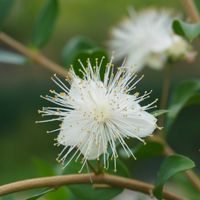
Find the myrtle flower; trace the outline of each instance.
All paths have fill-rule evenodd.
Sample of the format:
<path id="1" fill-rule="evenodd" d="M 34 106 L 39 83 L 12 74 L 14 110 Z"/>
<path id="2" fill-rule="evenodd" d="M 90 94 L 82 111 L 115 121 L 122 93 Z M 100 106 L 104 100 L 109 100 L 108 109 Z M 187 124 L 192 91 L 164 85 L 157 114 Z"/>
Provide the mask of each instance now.
<path id="1" fill-rule="evenodd" d="M 61 127 L 50 132 L 58 131 L 59 133 L 56 139 L 58 145 L 63 145 L 64 147 L 62 151 L 58 156 L 58 160 L 64 164 L 64 168 L 74 159 L 78 160 L 82 156 L 82 168 L 86 163 L 87 161 L 101 158 L 105 168 L 109 166 L 109 158 L 114 159 L 114 168 L 116 171 L 116 160 L 118 156 L 116 145 L 116 142 L 120 144 L 129 156 L 134 156 L 127 144 L 125 139 L 135 138 L 142 142 L 144 142 L 143 138 L 152 134 L 156 127 L 156 118 L 151 114 L 147 112 L 149 109 L 153 108 L 157 99 L 148 105 L 142 106 L 140 104 L 143 100 L 148 98 L 151 92 L 145 92 L 140 97 L 138 92 L 132 93 L 136 85 L 142 78 L 136 79 L 137 76 L 125 68 L 124 65 L 117 69 L 117 73 L 114 73 L 114 67 L 111 60 L 106 67 L 103 81 L 101 77 L 102 68 L 101 64 L 104 58 L 102 58 L 100 63 L 97 62 L 95 67 L 92 67 L 91 63 L 88 59 L 87 66 L 84 66 L 81 61 L 79 61 L 82 67 L 81 73 L 82 71 L 83 79 L 78 77 L 72 68 L 71 71 L 71 80 L 67 80 L 67 84 L 62 81 L 55 75 L 52 79 L 55 84 L 63 91 L 58 93 L 54 90 L 49 91 L 55 96 L 43 96 L 41 97 L 53 103 L 58 106 L 52 107 L 43 107 L 43 109 L 38 112 L 45 116 L 55 116 L 55 117 L 39 122 L 61 121 Z"/>
<path id="2" fill-rule="evenodd" d="M 110 51 L 114 52 L 117 60 L 119 60 L 125 57 L 127 58 L 127 66 L 135 71 L 140 71 L 144 66 L 148 66 L 154 69 L 162 69 L 168 58 L 176 59 L 187 59 L 187 57 L 191 56 L 192 49 L 188 42 L 181 37 L 175 34 L 171 28 L 172 22 L 174 18 L 170 11 L 165 10 L 148 9 L 150 10 L 145 10 L 139 13 L 133 12 L 130 13 L 130 17 L 125 20 L 117 27 L 113 29 L 109 43 L 109 47 Z"/>

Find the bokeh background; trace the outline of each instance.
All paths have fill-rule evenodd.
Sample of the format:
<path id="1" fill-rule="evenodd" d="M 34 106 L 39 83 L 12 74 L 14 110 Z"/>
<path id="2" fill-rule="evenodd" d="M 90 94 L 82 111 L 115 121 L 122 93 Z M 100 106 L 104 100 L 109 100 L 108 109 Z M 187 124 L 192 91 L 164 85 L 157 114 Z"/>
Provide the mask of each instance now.
<path id="1" fill-rule="evenodd" d="M 34 158 L 40 158 L 54 165 L 58 164 L 54 161 L 60 149 L 53 146 L 55 134 L 46 134 L 46 130 L 52 129 L 49 124 L 35 124 L 35 121 L 41 119 L 37 110 L 47 103 L 39 98 L 40 94 L 47 94 L 49 89 L 55 87 L 50 78 L 53 74 L 37 64 L 29 62 L 23 65 L 10 64 L 1 62 L 0 65 L 0 184 L 2 184 L 20 179 L 33 177 L 37 176 L 34 163 Z M 131 6 L 138 10 L 150 7 L 166 7 L 185 15 L 182 7 L 180 1 L 168 0 L 169 1 L 151 0 L 65 0 L 60 0 L 59 15 L 53 34 L 49 42 L 42 50 L 45 55 L 57 63 L 62 64 L 62 54 L 65 44 L 74 36 L 82 35 L 90 38 L 96 42 L 99 46 L 106 47 L 106 43 L 110 36 L 110 29 L 127 15 L 127 9 Z M 200 154 L 199 150 L 200 146 L 200 106 L 192 106 L 184 109 L 181 113 L 176 122 L 168 139 L 170 144 L 177 152 L 190 157 L 196 162 L 197 170 L 200 169 Z M 37 16 L 44 2 L 43 0 L 17 0 L 14 3 L 11 11 L 3 26 L 3 31 L 28 46 L 31 39 L 33 26 Z M 180 62 L 174 64 L 175 69 L 172 79 L 172 90 L 179 81 L 200 78 L 200 62 L 198 53 L 196 61 L 191 64 Z M 132 173 L 142 179 L 150 180 L 154 178 L 160 163 L 160 158 L 135 161 L 131 161 L 129 164 L 132 168 Z M 153 97 L 160 96 L 163 77 L 163 73 L 146 68 L 143 72 L 145 77 L 138 88 L 148 90 L 153 89 Z M 10 50 L 8 47 L 0 43 L 0 48 L 6 50 Z M 195 49 L 199 52 L 199 40 L 195 44 Z"/>

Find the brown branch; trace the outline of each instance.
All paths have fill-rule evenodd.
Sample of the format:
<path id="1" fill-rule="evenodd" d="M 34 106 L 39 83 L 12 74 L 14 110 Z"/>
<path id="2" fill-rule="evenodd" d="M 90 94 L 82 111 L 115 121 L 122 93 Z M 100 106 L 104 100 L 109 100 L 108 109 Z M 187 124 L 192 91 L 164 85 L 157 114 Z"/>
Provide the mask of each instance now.
<path id="1" fill-rule="evenodd" d="M 187 13 L 187 14 L 189 17 L 191 21 L 191 22 L 195 23 L 200 21 L 200 17 L 197 9 L 195 4 L 193 0 L 181 0 L 182 3 Z"/>
<path id="2" fill-rule="evenodd" d="M 40 53 L 35 51 L 33 51 L 29 49 L 25 46 L 19 42 L 2 32 L 0 34 L 0 42 L 1 42 L 9 46 L 17 51 L 22 54 L 29 58 L 33 61 L 46 68 L 53 72 L 65 77 L 69 78 L 69 74 L 67 70 L 66 70 L 61 66 L 55 63 L 44 56 Z"/>
<path id="3" fill-rule="evenodd" d="M 19 181 L 4 185 L 0 186 L 0 196 L 17 192 L 31 189 L 48 187 L 52 188 L 56 188 L 64 185 L 75 184 L 91 184 L 91 178 L 93 182 L 93 183 L 104 184 L 106 184 L 117 187 L 125 188 L 136 191 L 141 192 L 148 195 L 152 195 L 152 192 L 154 188 L 154 185 L 150 184 L 140 181 L 123 177 L 105 174 L 98 175 L 90 174 L 75 174 L 73 175 L 68 175 L 58 176 L 46 177 L 30 179 Z M 177 196 L 165 190 L 164 189 L 163 194 L 164 199 L 169 200 L 183 200 L 183 198 Z"/>

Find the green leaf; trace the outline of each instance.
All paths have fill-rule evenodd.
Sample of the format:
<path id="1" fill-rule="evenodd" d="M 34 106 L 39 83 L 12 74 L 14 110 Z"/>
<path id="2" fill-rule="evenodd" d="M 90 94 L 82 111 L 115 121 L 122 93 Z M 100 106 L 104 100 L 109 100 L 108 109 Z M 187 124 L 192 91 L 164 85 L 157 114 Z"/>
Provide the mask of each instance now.
<path id="1" fill-rule="evenodd" d="M 138 159 L 143 158 L 147 158 L 152 157 L 159 156 L 163 155 L 164 151 L 164 149 L 163 145 L 157 142 L 149 142 L 145 145 L 141 144 L 137 146 L 133 152 Z"/>
<path id="2" fill-rule="evenodd" d="M 0 29 L 1 29 L 4 22 L 12 7 L 14 1 L 12 0 L 0 0 Z"/>
<path id="3" fill-rule="evenodd" d="M 198 37 L 200 34 L 200 23 L 193 24 L 187 23 L 183 21 L 179 20 L 174 20 L 172 26 L 175 33 L 188 39 L 191 41 Z"/>
<path id="4" fill-rule="evenodd" d="M 188 101 L 186 105 L 187 107 L 193 105 L 200 105 L 200 93 L 197 93 L 193 95 Z"/>
<path id="5" fill-rule="evenodd" d="M 49 189 L 47 190 L 46 190 L 38 194 L 33 196 L 26 199 L 24 200 L 36 200 L 41 197 L 47 194 L 48 193 L 53 191 L 54 190 L 56 189 Z"/>
<path id="6" fill-rule="evenodd" d="M 186 106 L 189 101 L 197 95 L 197 93 L 200 89 L 200 80 L 191 80 L 189 81 L 185 81 L 178 85 L 173 92 L 172 95 L 171 104 L 170 102 L 169 108 L 170 112 L 168 112 L 167 119 L 166 128 L 168 132 L 176 118 L 183 107 Z M 194 99 L 193 100 L 194 102 Z"/>
<path id="7" fill-rule="evenodd" d="M 33 161 L 33 162 L 35 166 L 39 176 L 52 176 L 57 175 L 53 167 L 48 163 L 43 160 L 42 160 L 38 158 L 34 158 Z"/>
<path id="8" fill-rule="evenodd" d="M 46 44 L 50 38 L 53 32 L 55 24 L 58 14 L 58 0 L 46 0 L 45 6 L 43 8 L 39 14 L 39 16 L 36 21 L 33 31 L 32 46 L 38 48 L 40 48 Z"/>
<path id="9" fill-rule="evenodd" d="M 62 55 L 63 65 L 67 67 L 68 67 L 73 63 L 75 59 L 78 55 L 79 54 L 83 52 L 91 50 L 95 48 L 96 48 L 96 46 L 93 41 L 92 41 L 86 37 L 82 36 L 77 36 L 75 37 L 74 37 L 68 41 L 63 50 Z"/>
<path id="10" fill-rule="evenodd" d="M 180 187 L 180 189 L 182 192 L 182 196 L 186 197 L 185 198 L 185 199 L 196 200 L 200 199 L 200 194 L 197 188 L 193 186 L 193 184 L 189 181 L 187 177 L 182 174 L 177 174 L 177 176 L 176 174 L 174 178 L 173 176 L 173 182 Z M 199 174 L 198 175 L 199 177 Z"/>
<path id="11" fill-rule="evenodd" d="M 165 114 L 169 112 L 170 111 L 165 109 L 161 109 L 159 110 L 154 111 L 150 114 L 154 115 L 154 117 L 157 117 L 161 115 Z"/>
<path id="12" fill-rule="evenodd" d="M 60 173 L 57 173 L 54 167 L 53 167 L 48 163 L 38 158 L 34 158 L 33 160 L 34 164 L 36 167 L 39 176 L 49 176 L 60 175 Z M 47 194 L 45 197 L 46 200 L 64 199 L 67 199 L 69 191 L 68 191 L 66 187 L 61 187 Z"/>
<path id="13" fill-rule="evenodd" d="M 85 51 L 83 52 L 78 54 L 76 58 L 74 60 L 73 64 L 73 68 L 76 74 L 81 78 L 83 77 L 83 75 L 80 70 L 84 71 L 79 61 L 80 60 L 82 64 L 86 67 L 87 67 L 88 63 L 88 58 L 93 68 L 96 66 L 96 62 L 98 62 L 98 66 L 101 63 L 101 66 L 100 75 L 102 80 L 104 79 L 104 75 L 106 67 L 106 66 L 108 63 L 108 56 L 106 52 L 102 49 L 93 49 L 95 50 L 91 50 Z M 102 64 L 101 61 L 102 60 Z M 103 61 L 102 59 L 103 58 Z"/>
<path id="14" fill-rule="evenodd" d="M 159 199 L 162 199 L 162 192 L 164 185 L 168 180 L 169 179 L 175 175 L 180 172 L 185 171 L 194 167 L 195 165 L 193 161 L 185 156 L 180 155 L 176 154 L 177 155 L 173 155 L 166 158 L 162 164 L 159 171 L 157 175 L 155 187 L 154 192 L 155 197 Z"/>
<path id="15" fill-rule="evenodd" d="M 78 184 L 76 185 L 69 185 L 68 187 L 71 191 L 77 198 L 75 199 L 88 200 L 109 200 L 113 198 L 117 195 L 122 192 L 123 189 L 121 188 L 104 188 L 94 189 L 92 186 L 92 184 Z M 126 167 L 121 161 L 117 160 L 117 172 L 113 172 L 113 170 L 111 166 L 107 172 L 111 174 L 128 177 L 129 175 L 128 169 Z M 81 163 L 79 162 L 75 162 L 73 159 L 68 166 L 66 168 L 63 173 L 66 174 L 70 174 L 77 173 L 81 168 Z M 87 173 L 88 171 L 85 166 L 82 172 L 83 173 Z M 96 165 L 96 161 L 94 161 L 92 163 L 94 167 Z"/>
<path id="16" fill-rule="evenodd" d="M 8 51 L 0 50 L 0 62 L 5 63 L 20 65 L 25 64 L 27 60 L 26 57 L 23 56 L 19 54 Z"/>
<path id="17" fill-rule="evenodd" d="M 198 0 L 196 0 L 194 1 L 199 11 L 200 11 L 200 1 Z"/>

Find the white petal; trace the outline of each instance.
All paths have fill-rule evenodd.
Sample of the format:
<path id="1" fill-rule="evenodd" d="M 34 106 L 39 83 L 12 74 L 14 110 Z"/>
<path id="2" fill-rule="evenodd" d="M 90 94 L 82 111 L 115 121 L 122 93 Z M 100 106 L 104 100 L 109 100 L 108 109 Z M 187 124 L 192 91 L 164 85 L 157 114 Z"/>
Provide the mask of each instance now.
<path id="1" fill-rule="evenodd" d="M 102 141 L 99 141 L 101 142 L 97 144 L 94 138 L 95 137 L 93 137 L 89 135 L 87 135 L 83 141 L 83 144 L 79 146 L 79 148 L 81 152 L 85 157 L 86 158 L 89 160 L 93 160 L 99 158 L 100 155 L 106 152 L 107 148 L 107 143 L 103 145 Z"/>

